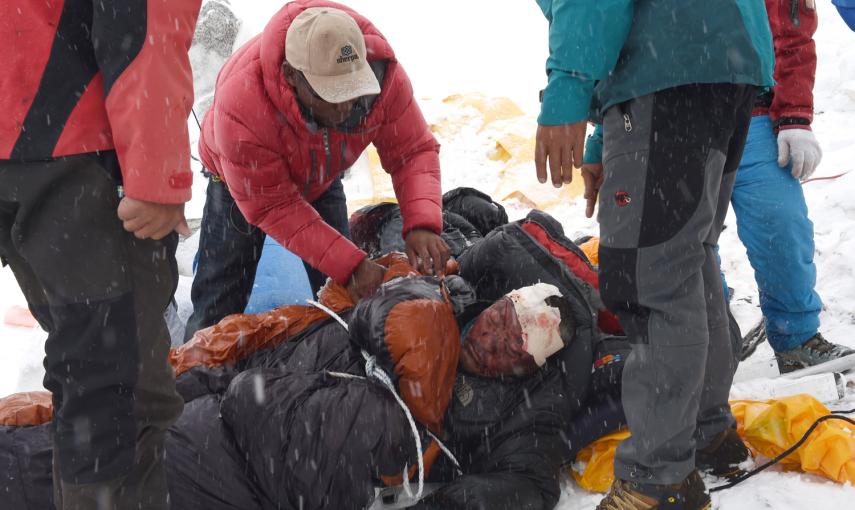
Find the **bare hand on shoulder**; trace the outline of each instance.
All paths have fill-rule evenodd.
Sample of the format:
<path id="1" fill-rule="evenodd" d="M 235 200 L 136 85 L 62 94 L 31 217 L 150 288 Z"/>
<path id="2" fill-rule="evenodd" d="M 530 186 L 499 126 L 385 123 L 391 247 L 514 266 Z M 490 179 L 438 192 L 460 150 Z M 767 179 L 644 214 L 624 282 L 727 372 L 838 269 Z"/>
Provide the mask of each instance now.
<path id="1" fill-rule="evenodd" d="M 122 221 L 124 229 L 140 239 L 150 239 L 158 240 L 170 234 L 173 230 L 185 236 L 191 233 L 184 215 L 184 204 L 163 204 L 150 202 L 124 197 L 120 202 L 117 210 L 118 216 Z"/>
<path id="2" fill-rule="evenodd" d="M 410 265 L 423 274 L 441 276 L 445 275 L 444 274 L 446 264 L 450 257 L 450 253 L 447 245 L 441 237 L 430 230 L 422 229 L 414 229 L 407 234 L 405 238 L 406 250 Z"/>
<path id="3" fill-rule="evenodd" d="M 385 269 L 380 265 L 365 257 L 360 263 L 353 272 L 347 285 L 347 291 L 355 302 L 359 301 L 360 299 L 374 294 L 379 287 L 383 282 L 383 278 L 385 274 Z"/>

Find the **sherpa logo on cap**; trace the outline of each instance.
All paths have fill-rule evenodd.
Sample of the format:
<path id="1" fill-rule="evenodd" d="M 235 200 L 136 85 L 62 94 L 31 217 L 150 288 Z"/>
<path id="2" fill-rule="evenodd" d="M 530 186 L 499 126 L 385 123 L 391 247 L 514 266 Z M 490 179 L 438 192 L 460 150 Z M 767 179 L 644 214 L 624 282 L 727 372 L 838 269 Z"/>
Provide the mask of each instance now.
<path id="1" fill-rule="evenodd" d="M 293 67 L 302 72 L 312 89 L 324 100 L 331 103 L 339 103 L 369 95 L 375 95 L 381 92 L 380 84 L 368 61 L 365 37 L 355 19 L 342 10 L 329 7 L 313 7 L 305 10 L 295 17 L 287 31 L 285 41 L 285 60 Z"/>
<path id="2" fill-rule="evenodd" d="M 359 56 L 355 53 L 351 45 L 347 45 L 340 48 L 340 57 L 338 57 L 336 61 L 338 64 L 347 63 L 359 60 Z"/>

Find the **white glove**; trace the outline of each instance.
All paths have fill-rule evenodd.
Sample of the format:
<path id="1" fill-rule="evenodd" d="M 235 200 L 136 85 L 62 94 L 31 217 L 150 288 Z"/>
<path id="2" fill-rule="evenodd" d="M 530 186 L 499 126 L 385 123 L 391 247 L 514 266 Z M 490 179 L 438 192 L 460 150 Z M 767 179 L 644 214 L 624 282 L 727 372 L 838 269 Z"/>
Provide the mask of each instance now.
<path id="1" fill-rule="evenodd" d="M 793 177 L 799 180 L 805 180 L 811 176 L 822 159 L 822 152 L 818 142 L 813 132 L 806 129 L 793 128 L 780 130 L 777 137 L 778 151 L 778 166 L 785 167 L 792 159 L 792 168 L 791 173 Z"/>

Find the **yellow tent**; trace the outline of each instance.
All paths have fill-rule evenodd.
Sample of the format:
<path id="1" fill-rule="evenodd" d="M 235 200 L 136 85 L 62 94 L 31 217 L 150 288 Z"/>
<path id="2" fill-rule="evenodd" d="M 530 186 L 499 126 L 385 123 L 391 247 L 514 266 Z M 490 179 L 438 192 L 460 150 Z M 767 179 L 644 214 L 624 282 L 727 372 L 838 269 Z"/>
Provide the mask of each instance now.
<path id="1" fill-rule="evenodd" d="M 543 209 L 562 203 L 567 203 L 580 196 L 583 190 L 581 178 L 575 178 L 571 185 L 556 189 L 549 183 L 541 184 L 537 181 L 534 164 L 535 133 L 537 125 L 535 117 L 527 115 L 510 99 L 501 97 L 491 97 L 478 94 L 456 94 L 442 100 L 443 107 L 452 113 L 439 119 L 430 126 L 441 143 L 447 146 L 462 142 L 459 137 L 466 127 L 476 126 L 478 139 L 482 141 L 484 160 L 504 163 L 497 175 L 497 185 L 491 189 L 485 189 L 476 183 L 470 183 L 500 201 L 517 200 L 528 207 Z M 390 176 L 383 171 L 376 149 L 370 145 L 363 156 L 354 167 L 354 172 L 358 172 L 358 178 L 370 181 L 370 190 L 365 190 L 357 196 L 349 197 L 349 207 L 351 211 L 368 204 L 390 201 L 395 202 L 395 197 Z"/>
<path id="2" fill-rule="evenodd" d="M 571 185 L 556 189 L 550 183 L 542 184 L 537 181 L 534 164 L 535 136 L 537 126 L 535 117 L 525 115 L 519 107 L 508 98 L 491 98 L 476 94 L 449 96 L 443 103 L 465 110 L 479 112 L 482 122 L 479 132 L 485 136 L 487 141 L 492 143 L 486 155 L 489 159 L 505 163 L 499 174 L 498 184 L 494 190 L 482 190 L 492 195 L 494 199 L 502 201 L 515 199 L 529 207 L 543 209 L 562 203 L 568 203 L 580 195 L 583 190 L 581 179 L 575 179 Z M 432 126 L 433 131 L 441 135 L 455 132 L 454 123 L 462 122 L 456 119 L 445 119 L 442 123 Z"/>

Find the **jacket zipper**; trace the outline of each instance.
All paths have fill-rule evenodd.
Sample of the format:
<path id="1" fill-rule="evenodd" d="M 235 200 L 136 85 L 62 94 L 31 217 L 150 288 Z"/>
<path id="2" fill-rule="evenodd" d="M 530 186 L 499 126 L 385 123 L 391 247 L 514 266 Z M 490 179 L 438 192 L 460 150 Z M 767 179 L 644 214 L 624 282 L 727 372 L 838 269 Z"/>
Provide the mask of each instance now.
<path id="1" fill-rule="evenodd" d="M 345 156 L 346 154 L 346 140 L 342 139 L 340 146 L 340 169 L 343 171 L 350 170 L 346 167 L 347 161 Z"/>
<path id="2" fill-rule="evenodd" d="M 321 178 L 320 182 L 325 182 L 327 176 L 330 171 L 331 160 L 332 158 L 329 139 L 329 133 L 327 128 L 324 128 L 322 133 L 323 135 L 323 141 L 325 153 L 325 165 L 321 173 Z"/>
<path id="3" fill-rule="evenodd" d="M 627 103 L 620 103 L 616 106 L 624 121 L 624 126 L 626 133 L 631 133 L 632 129 L 631 117 L 627 111 L 626 112 Z"/>
<path id="4" fill-rule="evenodd" d="M 310 155 L 310 171 L 307 179 L 305 183 L 303 192 L 304 198 L 308 196 L 313 182 L 317 174 L 317 159 L 315 151 L 310 149 L 309 153 Z"/>

